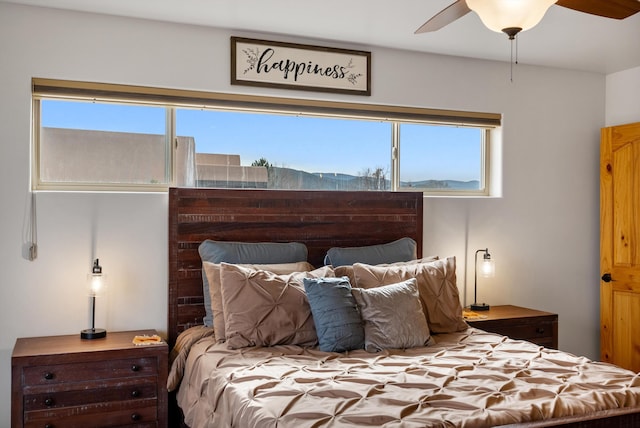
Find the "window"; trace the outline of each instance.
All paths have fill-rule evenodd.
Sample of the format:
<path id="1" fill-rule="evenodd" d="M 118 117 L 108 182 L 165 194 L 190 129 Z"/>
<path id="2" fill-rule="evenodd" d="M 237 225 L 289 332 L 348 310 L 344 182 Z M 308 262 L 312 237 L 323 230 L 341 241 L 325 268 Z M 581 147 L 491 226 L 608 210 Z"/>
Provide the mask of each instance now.
<path id="1" fill-rule="evenodd" d="M 486 188 L 486 178 L 487 162 L 484 155 L 487 147 L 487 133 L 485 129 L 474 127 L 456 127 L 440 125 L 439 126 L 420 124 L 400 124 L 399 151 L 400 176 L 399 185 L 400 189 L 428 189 L 429 191 L 480 192 Z"/>
<path id="2" fill-rule="evenodd" d="M 113 189 L 137 187 L 141 189 L 157 187 L 165 189 L 171 181 L 169 140 L 166 130 L 166 109 L 162 107 L 130 104 L 101 103 L 73 100 L 41 99 L 34 104 L 39 108 L 36 117 L 40 118 L 38 129 L 37 183 L 39 188 L 63 189 L 68 188 L 80 189 L 84 187 Z"/>
<path id="3" fill-rule="evenodd" d="M 356 190 L 421 190 L 430 194 L 488 194 L 489 173 L 488 162 L 490 129 L 500 125 L 499 115 L 366 105 L 179 91 L 34 79 L 34 119 L 35 150 L 34 187 L 38 189 L 81 189 L 164 190 L 169 186 L 286 189 Z"/>
<path id="4" fill-rule="evenodd" d="M 389 171 L 390 171 L 391 123 L 377 121 L 227 111 L 178 109 L 176 115 L 177 135 L 195 136 L 195 154 L 197 177 L 195 185 L 202 187 L 245 187 L 277 189 L 342 190 L 391 190 Z M 378 180 L 374 180 L 375 171 L 383 171 Z"/>

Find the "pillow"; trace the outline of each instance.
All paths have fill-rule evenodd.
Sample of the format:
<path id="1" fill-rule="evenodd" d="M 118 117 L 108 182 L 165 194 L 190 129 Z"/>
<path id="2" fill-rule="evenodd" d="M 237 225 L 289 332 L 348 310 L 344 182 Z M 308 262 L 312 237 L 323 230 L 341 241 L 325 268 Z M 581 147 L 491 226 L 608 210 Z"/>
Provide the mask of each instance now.
<path id="1" fill-rule="evenodd" d="M 353 269 L 353 265 L 334 266 L 335 277 L 347 276 L 352 286 L 357 286 L 357 284 Z M 395 266 L 409 264 L 413 264 L 422 263 L 428 261 L 438 260 L 440 258 L 437 256 L 427 256 L 429 257 L 402 262 L 397 262 L 389 264 L 380 264 L 375 266 Z"/>
<path id="2" fill-rule="evenodd" d="M 170 371 L 167 380 L 167 390 L 170 392 L 178 388 L 183 376 L 187 358 L 192 345 L 201 339 L 213 335 L 213 329 L 202 325 L 192 327 L 181 333 L 176 340 L 176 342 L 169 355 L 169 359 Z"/>
<path id="3" fill-rule="evenodd" d="M 351 265 L 346 265 L 342 266 L 339 266 L 333 267 L 334 271 L 336 277 L 340 278 L 341 277 L 347 277 L 349 281 L 350 285 L 351 285 L 355 286 L 356 282 L 353 270 L 353 266 Z"/>
<path id="4" fill-rule="evenodd" d="M 415 259 L 407 261 L 390 263 L 385 264 L 381 264 L 375 265 L 381 267 L 400 266 L 404 266 L 408 265 L 417 264 L 439 260 L 439 256 L 435 255 L 433 256 L 429 256 L 419 259 Z"/>
<path id="5" fill-rule="evenodd" d="M 220 280 L 220 264 L 213 263 L 204 261 L 203 268 L 209 287 L 209 296 L 210 306 L 213 317 L 213 325 L 217 342 L 224 341 L 226 337 L 224 317 L 224 310 L 222 302 Z M 240 266 L 255 270 L 263 270 L 272 272 L 276 274 L 288 274 L 296 272 L 304 272 L 313 270 L 313 266 L 307 262 L 299 262 L 295 263 L 273 264 L 243 264 Z"/>
<path id="6" fill-rule="evenodd" d="M 200 244 L 198 250 L 202 261 L 208 261 L 214 263 L 219 263 L 223 262 L 232 263 L 255 263 L 266 264 L 287 263 L 303 261 L 307 260 L 307 249 L 305 245 L 301 243 L 255 243 L 233 242 L 206 240 Z M 205 326 L 213 326 L 213 317 L 210 298 L 209 283 L 203 270 L 202 274 L 203 280 L 203 292 L 205 311 L 205 316 L 203 320 Z"/>
<path id="7" fill-rule="evenodd" d="M 303 277 L 334 277 L 333 270 L 328 266 L 309 272 L 299 272 L 286 275 L 279 275 L 266 271 L 248 269 L 241 266 L 221 263 L 221 286 L 227 343 L 229 348 L 234 349 L 250 346 L 264 346 L 287 345 L 313 346 L 317 344 L 317 336 L 308 300 L 304 290 Z"/>
<path id="8" fill-rule="evenodd" d="M 351 292 L 351 287 L 348 277 L 331 278 L 303 278 L 304 286 L 310 306 L 321 351 L 330 352 L 342 352 L 355 349 L 362 349 L 364 345 L 364 332 L 361 318 L 357 304 Z"/>
<path id="9" fill-rule="evenodd" d="M 365 349 L 369 352 L 376 352 L 390 348 L 398 348 L 402 349 L 433 344 L 425 316 L 422 310 L 416 280 L 413 278 L 402 282 L 369 289 L 353 289 L 352 293 L 360 309 L 364 323 Z"/>
<path id="10" fill-rule="evenodd" d="M 417 243 L 411 238 L 405 237 L 389 243 L 369 246 L 357 247 L 344 247 L 346 248 L 334 247 L 329 249 L 325 257 L 325 264 L 335 266 L 351 265 L 357 262 L 375 265 L 376 264 L 408 261 L 417 258 Z"/>
<path id="11" fill-rule="evenodd" d="M 465 330 L 468 326 L 462 316 L 462 307 L 456 282 L 456 257 L 449 257 L 445 259 L 415 264 L 408 264 L 386 267 L 365 265 L 358 263 L 354 264 L 354 274 L 358 287 L 369 288 L 400 282 L 412 278 L 416 278 L 423 309 L 426 316 L 429 327 L 431 333 L 448 333 Z"/>

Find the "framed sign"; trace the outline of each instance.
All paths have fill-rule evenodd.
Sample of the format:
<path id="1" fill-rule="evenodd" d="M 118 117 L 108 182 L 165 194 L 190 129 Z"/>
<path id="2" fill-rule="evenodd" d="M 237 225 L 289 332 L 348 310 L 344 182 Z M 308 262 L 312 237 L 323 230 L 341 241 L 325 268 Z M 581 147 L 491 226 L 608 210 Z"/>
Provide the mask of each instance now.
<path id="1" fill-rule="evenodd" d="M 231 84 L 329 92 L 371 96 L 370 84 L 371 52 L 297 44 L 231 37 Z"/>

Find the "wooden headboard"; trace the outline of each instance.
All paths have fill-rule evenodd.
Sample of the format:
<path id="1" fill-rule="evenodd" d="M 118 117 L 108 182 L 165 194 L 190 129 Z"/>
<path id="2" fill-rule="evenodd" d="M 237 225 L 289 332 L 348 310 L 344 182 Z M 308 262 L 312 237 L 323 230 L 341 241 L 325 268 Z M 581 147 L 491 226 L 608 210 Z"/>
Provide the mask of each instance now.
<path id="1" fill-rule="evenodd" d="M 203 240 L 255 242 L 302 242 L 308 247 L 308 261 L 315 266 L 322 266 L 325 253 L 330 247 L 352 247 L 385 243 L 404 237 L 410 237 L 417 242 L 418 257 L 422 257 L 423 209 L 423 194 L 419 192 L 290 191 L 171 188 L 169 194 L 169 280 L 168 342 L 173 345 L 179 333 L 192 326 L 201 324 L 204 313 L 200 257 L 197 248 Z"/>

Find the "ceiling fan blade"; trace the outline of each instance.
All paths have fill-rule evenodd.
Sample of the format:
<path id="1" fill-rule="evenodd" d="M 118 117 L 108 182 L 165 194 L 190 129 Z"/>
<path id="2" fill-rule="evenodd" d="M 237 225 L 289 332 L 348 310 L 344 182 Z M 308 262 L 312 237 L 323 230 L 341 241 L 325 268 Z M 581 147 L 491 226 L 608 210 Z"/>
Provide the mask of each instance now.
<path id="1" fill-rule="evenodd" d="M 465 0 L 457 0 L 457 1 L 441 11 L 426 22 L 421 27 L 416 30 L 414 34 L 436 31 L 462 17 L 471 11 L 468 7 Z"/>
<path id="2" fill-rule="evenodd" d="M 617 19 L 623 19 L 640 12 L 640 0 L 558 0 L 555 4 L 568 8 L 590 14 Z"/>

